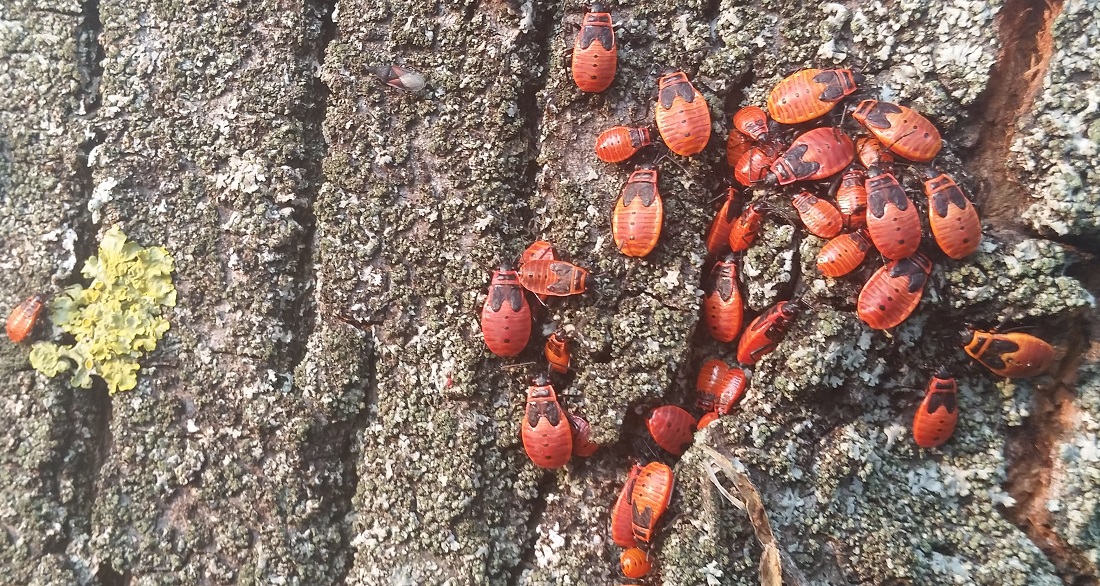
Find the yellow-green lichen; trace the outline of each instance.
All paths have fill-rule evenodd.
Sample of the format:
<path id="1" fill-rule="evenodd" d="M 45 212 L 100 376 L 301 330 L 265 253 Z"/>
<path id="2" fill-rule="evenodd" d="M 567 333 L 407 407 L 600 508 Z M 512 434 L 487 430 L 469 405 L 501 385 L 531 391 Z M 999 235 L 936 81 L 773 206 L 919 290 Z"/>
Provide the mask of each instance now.
<path id="1" fill-rule="evenodd" d="M 172 256 L 162 247 L 143 247 L 128 239 L 116 225 L 105 234 L 97 255 L 87 259 L 81 274 L 92 281 L 86 288 L 78 284 L 70 286 L 50 304 L 50 320 L 76 339 L 72 346 L 43 342 L 35 343 L 29 355 L 32 367 L 49 377 L 74 369 L 70 384 L 83 388 L 91 387 L 93 373 L 105 380 L 111 393 L 133 389 L 137 383 L 138 360 L 144 353 L 155 349 L 156 343 L 169 328 L 169 322 L 161 316 L 162 308 L 175 306 L 176 294 L 171 275 L 174 269 Z"/>

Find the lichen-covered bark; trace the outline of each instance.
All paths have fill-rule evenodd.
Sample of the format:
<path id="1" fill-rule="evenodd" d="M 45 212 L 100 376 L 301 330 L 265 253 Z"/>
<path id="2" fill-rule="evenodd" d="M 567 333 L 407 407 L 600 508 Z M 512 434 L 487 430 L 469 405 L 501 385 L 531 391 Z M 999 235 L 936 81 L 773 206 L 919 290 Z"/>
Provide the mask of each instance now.
<path id="1" fill-rule="evenodd" d="M 1003 24 L 1022 2 L 789 3 L 718 0 L 612 6 L 621 55 L 617 81 L 600 96 L 577 91 L 567 65 L 582 3 L 371 0 L 241 5 L 90 0 L 82 3 L 0 5 L 0 127 L 0 301 L 8 308 L 33 291 L 55 292 L 70 282 L 106 227 L 117 222 L 137 242 L 166 246 L 176 258 L 179 300 L 168 336 L 143 369 L 136 390 L 108 398 L 104 388 L 79 391 L 27 371 L 24 348 L 0 344 L 1 397 L 0 562 L 18 584 L 605 584 L 618 579 L 618 550 L 607 537 L 608 512 L 633 457 L 650 458 L 638 440 L 645 408 L 660 401 L 689 402 L 697 366 L 710 355 L 732 360 L 733 350 L 696 335 L 705 228 L 730 176 L 722 149 L 733 110 L 759 102 L 783 75 L 804 65 L 854 64 L 883 99 L 903 101 L 930 115 L 949 141 L 938 161 L 983 202 L 997 204 L 1008 172 L 1038 198 L 1027 221 L 1089 246 L 1093 235 L 1084 211 L 1089 182 L 1067 192 L 1048 182 L 1051 164 L 1085 178 L 1088 146 L 1071 131 L 1084 123 L 1092 85 L 1069 83 L 1096 69 L 1086 5 L 1068 2 L 1052 20 L 1050 72 L 1029 117 L 1018 124 L 1017 156 L 992 149 L 1000 174 L 989 180 L 990 155 L 971 156 L 1020 117 L 988 118 L 992 71 L 1008 71 L 1004 40 L 1037 33 Z M 812 262 L 823 241 L 802 233 L 781 191 L 761 188 L 742 196 L 766 200 L 772 212 L 757 245 L 744 254 L 741 283 L 752 313 L 797 293 L 809 306 L 780 347 L 752 370 L 752 389 L 739 411 L 696 437 L 739 460 L 760 490 L 780 546 L 814 583 L 1052 584 L 1096 576 L 1096 357 L 1076 319 L 1095 323 L 1087 256 L 1055 242 L 1022 236 L 1020 217 L 993 213 L 981 250 L 966 261 L 938 261 L 918 313 L 889 337 L 866 328 L 851 312 L 861 281 L 820 279 Z M 610 237 L 610 210 L 632 166 L 600 164 L 591 151 L 597 133 L 615 124 L 650 124 L 657 78 L 664 67 L 683 67 L 709 102 L 714 124 L 710 147 L 689 161 L 652 147 L 633 162 L 659 164 L 667 217 L 661 243 L 645 260 L 623 257 Z M 656 543 L 657 584 L 756 584 L 760 549 L 744 516 L 720 496 L 702 473 L 703 453 L 692 448 L 678 464 L 677 514 Z M 491 269 L 542 237 L 594 274 L 594 291 L 536 307 L 538 323 L 528 351 L 512 362 L 491 357 L 481 341 L 477 320 Z M 602 451 L 552 474 L 531 466 L 518 439 L 519 418 L 544 335 L 559 325 L 574 335 L 576 371 L 562 401 L 591 422 Z M 956 328 L 965 320 L 993 325 L 1002 319 L 1034 326 L 1067 354 L 1055 380 L 997 382 L 959 351 Z M 960 378 L 962 416 L 953 440 L 939 450 L 917 450 L 908 429 L 928 372 L 942 363 Z M 383 85 L 367 69 L 392 63 L 422 72 L 429 86 L 414 94 Z M 1052 131 L 1079 153 L 1064 160 L 1029 143 Z"/>

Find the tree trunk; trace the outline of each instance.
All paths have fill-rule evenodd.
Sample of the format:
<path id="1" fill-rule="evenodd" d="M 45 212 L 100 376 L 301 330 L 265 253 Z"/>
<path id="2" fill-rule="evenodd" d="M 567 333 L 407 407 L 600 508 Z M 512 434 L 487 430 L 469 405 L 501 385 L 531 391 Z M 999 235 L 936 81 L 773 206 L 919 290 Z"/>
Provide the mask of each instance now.
<path id="1" fill-rule="evenodd" d="M 911 105 L 937 123 L 947 142 L 935 164 L 953 174 L 986 212 L 983 248 L 960 262 L 939 257 L 918 313 L 889 336 L 870 330 L 854 316 L 854 299 L 866 276 L 825 280 L 813 264 L 823 240 L 803 234 L 782 190 L 762 187 L 746 192 L 773 210 L 759 241 L 743 255 L 741 279 L 751 315 L 796 294 L 810 305 L 778 348 L 754 367 L 747 400 L 695 439 L 740 462 L 758 491 L 792 584 L 798 571 L 812 584 L 1096 584 L 1100 544 L 1097 425 L 1100 420 L 1100 350 L 1095 346 L 1100 186 L 1094 163 L 1100 134 L 1097 6 L 1080 2 L 840 4 L 724 1 L 611 6 L 619 48 L 618 77 L 602 94 L 582 94 L 570 77 L 569 56 L 584 4 L 309 1 L 250 3 L 15 0 L 0 4 L 0 301 L 10 308 L 35 291 L 53 295 L 81 278 L 80 268 L 113 223 L 140 244 L 165 246 L 175 258 L 178 298 L 168 334 L 142 364 L 137 389 L 110 396 L 102 383 L 86 391 L 29 370 L 26 346 L 0 345 L 0 567 L 11 584 L 607 584 L 619 579 L 618 549 L 608 538 L 609 511 L 634 459 L 651 460 L 641 413 L 661 401 L 691 405 L 699 364 L 714 355 L 732 362 L 734 350 L 696 331 L 710 202 L 731 180 L 723 146 L 734 110 L 763 101 L 782 76 L 805 66 L 850 66 L 864 73 L 870 96 Z M 708 101 L 715 128 L 707 150 L 689 160 L 652 147 L 633 160 L 659 167 L 666 222 L 658 249 L 643 260 L 624 257 L 610 238 L 610 209 L 632 165 L 601 164 L 591 150 L 597 133 L 615 124 L 652 125 L 657 76 L 664 67 L 683 68 Z M 748 517 L 721 496 L 703 471 L 708 455 L 696 446 L 676 464 L 676 499 L 655 544 L 653 585 L 758 584 L 763 551 Z M 497 359 L 483 345 L 478 319 L 492 269 L 541 237 L 594 275 L 593 291 L 537 305 L 533 341 L 517 359 Z M 528 382 L 542 367 L 542 340 L 557 326 L 572 332 L 575 370 L 561 400 L 590 422 L 602 450 L 553 473 L 534 467 L 525 454 L 518 433 Z M 1052 376 L 1001 381 L 960 352 L 956 331 L 965 320 L 992 327 L 1003 318 L 1051 341 L 1061 352 Z M 960 425 L 943 449 L 917 449 L 908 430 L 929 375 L 942 364 L 960 381 Z M 382 84 L 369 69 L 393 64 L 424 74 L 428 87 L 413 93 Z"/>

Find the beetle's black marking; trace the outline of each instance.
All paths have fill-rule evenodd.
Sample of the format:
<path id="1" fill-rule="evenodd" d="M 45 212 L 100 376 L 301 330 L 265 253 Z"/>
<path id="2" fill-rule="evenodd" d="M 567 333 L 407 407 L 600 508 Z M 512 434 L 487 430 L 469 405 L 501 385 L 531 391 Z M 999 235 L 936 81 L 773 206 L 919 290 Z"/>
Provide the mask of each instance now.
<path id="1" fill-rule="evenodd" d="M 609 26 L 587 24 L 583 27 L 581 33 L 579 41 L 580 49 L 585 50 L 589 48 L 593 41 L 598 41 L 605 51 L 609 51 L 613 49 L 615 44 L 613 27 Z"/>

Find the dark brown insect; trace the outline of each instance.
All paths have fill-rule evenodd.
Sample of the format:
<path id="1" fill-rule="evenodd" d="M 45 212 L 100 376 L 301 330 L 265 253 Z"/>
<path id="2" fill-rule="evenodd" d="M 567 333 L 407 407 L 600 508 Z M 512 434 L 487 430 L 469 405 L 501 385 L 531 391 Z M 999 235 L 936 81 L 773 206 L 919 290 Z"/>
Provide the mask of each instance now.
<path id="1" fill-rule="evenodd" d="M 26 340 L 33 330 L 45 303 L 45 297 L 40 294 L 34 294 L 22 302 L 12 310 L 6 322 L 6 333 L 10 340 L 17 344 Z"/>
<path id="2" fill-rule="evenodd" d="M 617 68 L 617 46 L 610 14 L 605 12 L 601 4 L 594 4 L 589 12 L 585 13 L 573 50 L 571 68 L 573 77 L 579 89 L 585 92 L 602 92 L 610 86 L 614 79 Z"/>

